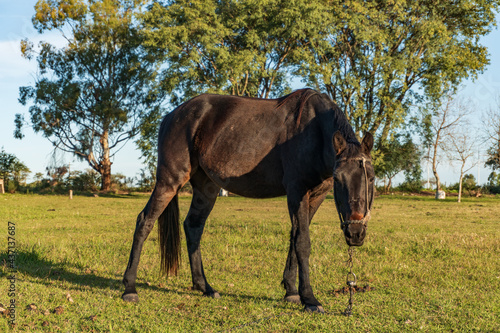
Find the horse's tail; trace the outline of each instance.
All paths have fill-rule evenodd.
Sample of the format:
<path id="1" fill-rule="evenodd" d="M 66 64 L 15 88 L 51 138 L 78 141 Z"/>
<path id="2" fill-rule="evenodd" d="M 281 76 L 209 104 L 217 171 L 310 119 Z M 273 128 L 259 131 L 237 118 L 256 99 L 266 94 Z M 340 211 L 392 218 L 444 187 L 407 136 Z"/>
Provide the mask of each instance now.
<path id="1" fill-rule="evenodd" d="M 179 216 L 178 195 L 176 194 L 172 199 L 166 208 L 160 216 L 158 220 L 158 230 L 161 260 L 160 271 L 161 275 L 177 275 L 180 259 L 180 233 Z"/>

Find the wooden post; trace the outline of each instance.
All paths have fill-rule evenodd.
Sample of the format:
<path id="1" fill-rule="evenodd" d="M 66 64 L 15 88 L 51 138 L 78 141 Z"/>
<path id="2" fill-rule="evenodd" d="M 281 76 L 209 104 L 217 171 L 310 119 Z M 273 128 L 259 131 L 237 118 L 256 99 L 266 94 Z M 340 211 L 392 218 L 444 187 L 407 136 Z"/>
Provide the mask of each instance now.
<path id="1" fill-rule="evenodd" d="M 69 199 L 73 199 L 73 191 L 71 190 L 69 190 Z"/>
<path id="2" fill-rule="evenodd" d="M 5 194 L 4 184 L 4 180 L 2 179 L 0 179 L 0 193 Z"/>

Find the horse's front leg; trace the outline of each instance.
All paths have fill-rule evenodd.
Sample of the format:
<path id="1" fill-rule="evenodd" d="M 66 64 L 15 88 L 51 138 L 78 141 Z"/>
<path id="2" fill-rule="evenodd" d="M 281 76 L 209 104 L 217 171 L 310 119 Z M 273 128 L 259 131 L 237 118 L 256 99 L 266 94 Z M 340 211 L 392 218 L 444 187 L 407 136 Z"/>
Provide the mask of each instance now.
<path id="1" fill-rule="evenodd" d="M 309 195 L 308 191 L 301 191 L 293 190 L 287 192 L 288 198 L 288 205 L 292 226 L 290 242 L 290 251 L 294 250 L 298 266 L 299 278 L 299 294 L 301 303 L 305 306 L 305 311 L 325 313 L 321 304 L 315 297 L 310 283 L 309 272 L 309 260 L 311 245 L 309 231 L 310 214 Z M 293 265 L 293 257 L 289 253 L 289 258 L 287 264 Z M 284 275 L 285 288 L 292 286 L 287 285 L 286 277 Z M 290 267 L 290 274 L 294 271 L 293 267 Z M 286 275 L 287 269 L 284 270 Z"/>

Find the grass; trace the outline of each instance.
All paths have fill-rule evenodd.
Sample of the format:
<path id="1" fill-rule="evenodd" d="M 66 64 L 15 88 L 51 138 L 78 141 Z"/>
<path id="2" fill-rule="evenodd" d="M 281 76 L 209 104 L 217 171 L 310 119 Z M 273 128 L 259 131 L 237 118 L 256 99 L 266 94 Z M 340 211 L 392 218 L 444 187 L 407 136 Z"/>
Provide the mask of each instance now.
<path id="1" fill-rule="evenodd" d="M 158 276 L 159 262 L 156 226 L 145 244 L 138 273 L 139 304 L 121 302 L 122 285 L 121 280 L 128 259 L 136 217 L 147 201 L 147 196 L 97 197 L 76 197 L 72 200 L 62 196 L 4 195 L 0 197 L 0 218 L 4 242 L 0 254 L 0 302 L 6 307 L 10 301 L 8 294 L 7 221 L 16 222 L 17 276 L 17 325 L 10 331 L 43 332 L 176 332 L 263 331 L 288 332 L 323 331 L 388 332 L 412 331 L 437 332 L 447 331 L 472 332 L 500 331 L 500 261 L 499 200 L 490 198 L 470 198 L 459 204 L 453 199 L 437 202 L 431 198 L 415 197 L 382 197 L 376 199 L 365 245 L 356 249 L 354 268 L 360 285 L 368 284 L 376 290 L 355 294 L 354 317 L 348 318 L 341 315 L 347 304 L 347 296 L 334 293 L 345 285 L 347 248 L 341 232 L 333 200 L 325 201 L 311 224 L 312 249 L 310 267 L 313 288 L 328 314 L 323 315 L 304 313 L 300 307 L 282 302 L 284 291 L 280 283 L 288 248 L 289 222 L 285 198 L 257 200 L 236 197 L 220 198 L 209 219 L 202 241 L 205 271 L 212 286 L 221 293 L 222 299 L 209 299 L 190 289 L 191 281 L 185 245 L 180 272 L 177 277 L 162 278 Z M 181 217 L 186 216 L 190 197 L 180 197 Z M 0 317 L 0 332 L 9 330 L 7 319 Z M 62 313 L 53 313 L 61 305 Z"/>

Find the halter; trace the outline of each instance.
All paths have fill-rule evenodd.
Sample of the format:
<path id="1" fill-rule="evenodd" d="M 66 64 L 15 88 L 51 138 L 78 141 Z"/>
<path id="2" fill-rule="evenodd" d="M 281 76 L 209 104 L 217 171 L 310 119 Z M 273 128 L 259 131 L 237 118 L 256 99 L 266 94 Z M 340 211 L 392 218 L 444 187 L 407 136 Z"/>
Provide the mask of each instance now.
<path id="1" fill-rule="evenodd" d="M 345 158 L 338 161 L 338 162 L 347 160 L 360 161 L 362 162 L 362 166 L 364 170 L 365 182 L 365 201 L 366 205 L 364 217 L 360 220 L 349 220 L 345 221 L 342 215 L 339 210 L 339 204 L 334 190 L 334 197 L 337 208 L 337 210 L 341 224 L 340 225 L 341 229 L 344 230 L 344 227 L 348 226 L 351 224 L 362 224 L 366 229 L 367 223 L 370 217 L 370 210 L 369 203 L 368 198 L 369 192 L 368 183 L 368 179 L 366 165 L 366 160 L 363 156 L 358 158 Z M 373 192 L 372 194 L 372 200 L 373 198 Z"/>

